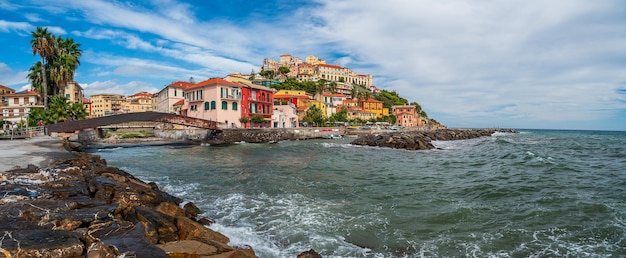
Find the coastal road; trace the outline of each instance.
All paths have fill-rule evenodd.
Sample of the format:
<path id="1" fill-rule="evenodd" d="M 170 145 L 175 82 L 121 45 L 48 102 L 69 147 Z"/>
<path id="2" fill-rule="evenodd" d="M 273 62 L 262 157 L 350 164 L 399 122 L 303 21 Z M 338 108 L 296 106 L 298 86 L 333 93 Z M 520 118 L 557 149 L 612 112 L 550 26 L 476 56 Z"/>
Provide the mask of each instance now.
<path id="1" fill-rule="evenodd" d="M 64 148 L 60 139 L 46 136 L 42 136 L 29 139 L 11 140 L 0 140 L 0 172 L 2 172 L 19 167 L 23 167 L 24 168 L 31 164 L 41 167 L 49 165 L 52 162 L 56 160 L 70 158 L 74 156 Z"/>

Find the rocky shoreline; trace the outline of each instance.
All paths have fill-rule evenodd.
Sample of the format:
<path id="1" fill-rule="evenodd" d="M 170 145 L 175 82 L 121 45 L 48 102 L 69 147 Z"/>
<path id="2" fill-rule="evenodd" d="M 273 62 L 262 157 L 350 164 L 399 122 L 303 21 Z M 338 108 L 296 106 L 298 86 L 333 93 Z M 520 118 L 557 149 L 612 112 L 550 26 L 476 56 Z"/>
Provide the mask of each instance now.
<path id="1" fill-rule="evenodd" d="M 210 219 L 199 217 L 200 211 L 191 201 L 181 206 L 183 201 L 160 190 L 156 184 L 143 182 L 126 172 L 106 165 L 106 161 L 95 155 L 79 154 L 76 158 L 55 162 L 52 166 L 41 168 L 33 165 L 0 173 L 0 229 L 3 233 L 0 250 L 4 257 L 257 257 L 250 246 L 229 246 L 229 238 L 204 226 L 213 223 Z"/>
<path id="2" fill-rule="evenodd" d="M 432 143 L 432 141 L 439 141 L 462 140 L 475 138 L 492 135 L 497 132 L 508 133 L 517 133 L 517 131 L 512 129 L 435 129 L 437 130 L 402 132 L 394 132 L 375 134 L 361 135 L 350 143 L 354 145 L 384 147 L 397 149 L 416 150 L 423 150 L 434 149 L 435 147 Z"/>

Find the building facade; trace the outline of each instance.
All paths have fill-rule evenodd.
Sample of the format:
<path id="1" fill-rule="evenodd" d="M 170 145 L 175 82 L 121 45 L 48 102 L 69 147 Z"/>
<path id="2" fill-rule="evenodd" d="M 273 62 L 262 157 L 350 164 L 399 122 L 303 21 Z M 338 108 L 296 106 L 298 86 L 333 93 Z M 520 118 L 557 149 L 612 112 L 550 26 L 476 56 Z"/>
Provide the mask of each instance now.
<path id="1" fill-rule="evenodd" d="M 77 82 L 73 81 L 67 83 L 64 92 L 65 96 L 68 100 L 68 102 L 73 103 L 82 103 L 84 96 L 83 89 Z"/>
<path id="2" fill-rule="evenodd" d="M 268 125 L 272 119 L 273 103 L 274 96 L 275 90 L 267 87 L 246 82 L 240 82 L 242 91 L 241 112 L 241 117 L 245 117 L 249 118 L 256 115 L 261 115 L 267 122 Z"/>
<path id="3" fill-rule="evenodd" d="M 391 113 L 396 116 L 396 121 L 395 125 L 398 126 L 411 127 L 422 126 L 424 125 L 417 110 L 415 106 L 411 105 L 399 105 L 397 106 L 392 106 Z"/>
<path id="4" fill-rule="evenodd" d="M 42 109 L 45 107 L 41 104 L 39 93 L 35 91 L 26 91 L 15 93 L 15 91 L 11 91 L 14 93 L 4 94 L 2 95 L 2 99 L 4 100 L 0 106 L 0 120 L 4 120 L 14 122 L 18 122 L 22 120 L 27 120 L 28 115 L 32 109 Z M 11 92 L 10 90 L 5 92 Z"/>
<path id="5" fill-rule="evenodd" d="M 160 91 L 155 95 L 157 95 L 156 100 L 156 112 L 169 113 L 175 113 L 173 105 L 180 100 L 185 98 L 184 95 L 184 90 L 194 84 L 182 81 L 181 81 L 176 81 L 178 82 L 173 82 L 165 87 Z"/>
<path id="6" fill-rule="evenodd" d="M 298 112 L 297 108 L 293 103 L 289 103 L 285 105 L 274 105 L 272 117 L 272 128 L 295 128 L 299 127 Z"/>
<path id="7" fill-rule="evenodd" d="M 92 106 L 92 111 L 90 115 L 92 118 L 99 117 L 114 115 L 118 114 L 123 113 L 123 108 L 125 101 L 125 96 L 118 94 L 96 94 L 90 96 L 89 100 Z"/>
<path id="8" fill-rule="evenodd" d="M 187 87 L 184 91 L 185 101 L 184 108 L 187 116 L 208 120 L 215 121 L 223 128 L 230 127 L 241 127 L 240 119 L 241 117 L 242 85 L 234 82 L 230 82 L 220 78 L 212 78 Z"/>

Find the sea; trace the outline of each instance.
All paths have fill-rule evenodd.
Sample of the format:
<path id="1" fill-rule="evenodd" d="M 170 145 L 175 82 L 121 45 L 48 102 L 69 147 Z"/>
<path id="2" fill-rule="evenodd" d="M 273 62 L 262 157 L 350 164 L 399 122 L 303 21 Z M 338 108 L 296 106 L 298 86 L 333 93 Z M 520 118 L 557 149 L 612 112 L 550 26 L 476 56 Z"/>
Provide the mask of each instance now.
<path id="1" fill-rule="evenodd" d="M 118 167 L 147 182 L 155 182 L 161 189 L 196 205 L 204 212 L 200 215 L 215 220 L 211 228 L 228 236 L 234 246 L 252 246 L 258 257 L 295 257 L 301 252 L 313 249 L 324 257 L 626 257 L 626 132 L 550 130 L 520 130 L 518 134 L 504 133 L 468 140 L 435 142 L 436 150 L 414 151 L 349 145 L 355 138 L 285 141 L 274 144 L 240 143 L 228 146 L 151 146 L 89 150 L 107 160 L 108 165 Z"/>

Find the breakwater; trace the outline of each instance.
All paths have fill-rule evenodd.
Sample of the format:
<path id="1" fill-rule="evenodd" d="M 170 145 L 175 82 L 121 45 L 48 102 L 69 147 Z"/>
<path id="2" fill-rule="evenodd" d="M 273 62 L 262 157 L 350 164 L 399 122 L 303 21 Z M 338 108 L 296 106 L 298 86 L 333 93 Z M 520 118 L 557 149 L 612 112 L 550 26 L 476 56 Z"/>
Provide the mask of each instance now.
<path id="1" fill-rule="evenodd" d="M 213 222 L 209 219 L 197 216 L 201 211 L 191 202 L 185 203 L 180 199 L 160 190 L 156 184 L 143 182 L 125 171 L 106 165 L 106 161 L 95 155 L 82 154 L 75 158 L 58 162 L 43 169 L 33 165 L 0 173 L 0 230 L 4 232 L 0 246 L 0 253 L 5 257 L 223 257 L 256 257 L 254 250 L 247 246 L 229 246 L 229 238 L 204 226 Z"/>
<path id="2" fill-rule="evenodd" d="M 390 132 L 378 134 L 372 134 L 362 135 L 350 143 L 354 145 L 368 146 L 385 147 L 397 149 L 420 150 L 434 149 L 433 141 L 442 140 L 440 141 L 461 140 L 476 138 L 484 136 L 489 136 L 497 132 L 517 133 L 517 131 L 510 129 L 434 129 L 436 130 L 401 132 Z"/>

